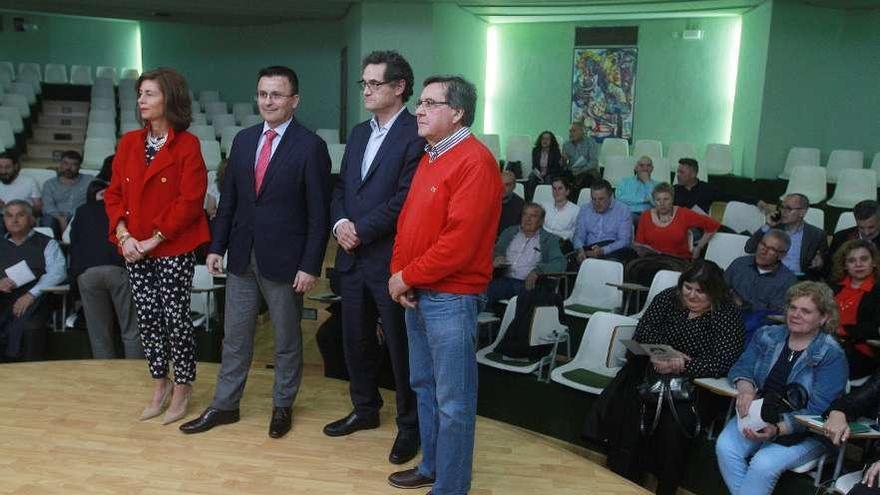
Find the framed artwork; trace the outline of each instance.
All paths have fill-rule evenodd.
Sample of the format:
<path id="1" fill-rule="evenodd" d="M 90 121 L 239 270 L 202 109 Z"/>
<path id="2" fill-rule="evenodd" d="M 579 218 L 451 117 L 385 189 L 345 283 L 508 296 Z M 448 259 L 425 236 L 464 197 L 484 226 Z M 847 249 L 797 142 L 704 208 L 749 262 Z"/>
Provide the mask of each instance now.
<path id="1" fill-rule="evenodd" d="M 637 46 L 625 47 L 576 47 L 574 51 L 572 87 L 571 121 L 582 121 L 587 131 L 599 142 L 608 136 L 631 140 L 632 136 L 634 108 L 635 81 L 638 53 Z"/>

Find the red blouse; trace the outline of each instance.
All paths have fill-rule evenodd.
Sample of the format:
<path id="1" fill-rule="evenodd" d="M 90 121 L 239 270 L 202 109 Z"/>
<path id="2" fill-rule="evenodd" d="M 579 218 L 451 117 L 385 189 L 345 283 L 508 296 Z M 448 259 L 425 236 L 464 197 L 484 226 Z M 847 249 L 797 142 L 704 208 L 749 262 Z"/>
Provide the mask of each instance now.
<path id="1" fill-rule="evenodd" d="M 672 222 L 668 225 L 661 227 L 656 225 L 651 218 L 651 209 L 644 211 L 641 216 L 636 233 L 635 242 L 647 245 L 662 253 L 683 258 L 691 258 L 691 252 L 688 243 L 688 229 L 693 228 L 699 228 L 709 233 L 715 233 L 719 228 L 721 224 L 708 216 L 697 213 L 687 208 L 676 206 Z"/>
<path id="2" fill-rule="evenodd" d="M 848 276 L 841 281 L 842 289 L 834 296 L 839 308 L 840 318 L 840 325 L 837 331 L 838 335 L 844 338 L 850 337 L 844 326 L 855 325 L 857 321 L 858 308 L 864 295 L 873 289 L 875 281 L 872 275 L 863 281 L 861 285 L 856 288 L 852 286 L 852 279 Z M 854 348 L 861 353 L 870 357 L 874 356 L 874 351 L 871 346 L 866 343 L 862 342 L 854 345 Z"/>

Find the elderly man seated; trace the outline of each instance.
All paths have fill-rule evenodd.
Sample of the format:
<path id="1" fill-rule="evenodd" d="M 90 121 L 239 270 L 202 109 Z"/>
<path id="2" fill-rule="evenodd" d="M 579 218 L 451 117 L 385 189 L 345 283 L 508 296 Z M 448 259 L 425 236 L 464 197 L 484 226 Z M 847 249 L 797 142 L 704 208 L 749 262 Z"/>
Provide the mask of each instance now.
<path id="1" fill-rule="evenodd" d="M 49 317 L 49 309 L 42 295 L 44 289 L 62 283 L 65 278 L 65 261 L 59 246 L 55 240 L 34 231 L 35 218 L 31 204 L 22 200 L 13 200 L 5 203 L 3 218 L 7 233 L 0 242 L 0 269 L 5 271 L 0 282 L 0 354 L 0 360 L 44 360 L 48 333 L 46 325 Z"/>
<path id="2" fill-rule="evenodd" d="M 487 291 L 488 307 L 500 300 L 512 297 L 524 290 L 534 289 L 540 273 L 560 272 L 565 269 L 565 261 L 560 248 L 560 238 L 542 229 L 545 215 L 545 209 L 537 203 L 529 202 L 523 208 L 520 226 L 509 227 L 500 234 L 494 249 L 494 265 L 497 273 L 503 270 L 503 276 L 496 276 L 490 283 Z"/>

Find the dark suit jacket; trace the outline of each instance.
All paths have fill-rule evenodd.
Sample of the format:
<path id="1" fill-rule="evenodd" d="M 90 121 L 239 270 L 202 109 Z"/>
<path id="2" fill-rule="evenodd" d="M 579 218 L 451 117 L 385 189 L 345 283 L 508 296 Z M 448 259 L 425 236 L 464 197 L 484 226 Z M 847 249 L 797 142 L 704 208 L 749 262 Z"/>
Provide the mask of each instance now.
<path id="1" fill-rule="evenodd" d="M 258 268 L 262 276 L 277 282 L 292 283 L 299 270 L 319 277 L 329 232 L 330 160 L 325 142 L 293 119 L 284 133 L 268 166 L 259 195 L 254 192 L 254 169 L 258 144 L 263 128 L 262 123 L 243 130 L 235 138 L 230 151 L 221 198 L 213 226 L 213 237 L 209 253 L 228 255 L 227 268 L 233 274 L 242 274 L 248 265 L 251 251 L 255 251 Z"/>
<path id="2" fill-rule="evenodd" d="M 817 253 L 824 257 L 827 250 L 827 239 L 824 230 L 809 224 L 805 223 L 803 227 L 803 235 L 800 256 L 800 263 L 802 271 L 808 274 L 811 262 Z M 763 230 L 759 229 L 750 237 L 745 246 L 745 251 L 750 254 L 755 253 L 758 245 L 764 234 Z M 818 275 L 821 273 L 811 274 Z"/>
<path id="3" fill-rule="evenodd" d="M 345 217 L 353 222 L 361 243 L 351 254 L 339 247 L 336 258 L 336 270 L 347 272 L 353 268 L 357 259 L 364 269 L 375 270 L 377 275 L 388 276 L 398 215 L 407 196 L 413 175 L 424 152 L 425 140 L 418 136 L 416 118 L 405 109 L 394 122 L 376 154 L 365 178 L 361 180 L 361 167 L 366 147 L 372 131 L 369 120 L 358 124 L 351 131 L 343 158 L 339 177 L 334 188 L 331 209 L 331 226 Z"/>

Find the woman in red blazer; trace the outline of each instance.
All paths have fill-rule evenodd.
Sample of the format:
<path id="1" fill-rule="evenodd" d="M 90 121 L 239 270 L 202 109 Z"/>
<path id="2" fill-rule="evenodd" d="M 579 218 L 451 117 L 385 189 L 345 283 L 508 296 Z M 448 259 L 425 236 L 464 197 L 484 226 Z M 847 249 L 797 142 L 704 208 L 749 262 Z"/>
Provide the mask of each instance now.
<path id="1" fill-rule="evenodd" d="M 190 309 L 190 293 L 195 263 L 194 250 L 211 239 L 203 208 L 207 178 L 198 138 L 186 131 L 191 122 L 191 105 L 186 80 L 172 69 L 162 68 L 142 74 L 138 81 L 138 107 L 146 128 L 128 133 L 121 138 L 113 163 L 112 182 L 104 194 L 110 229 L 109 239 L 118 245 L 127 265 L 141 338 L 154 384 L 153 397 L 142 413 L 141 421 L 160 415 L 170 394 L 171 400 L 162 424 L 174 422 L 185 416 L 193 382 L 196 376 L 195 345 Z M 169 361 L 173 362 L 174 384 L 168 378 Z"/>

